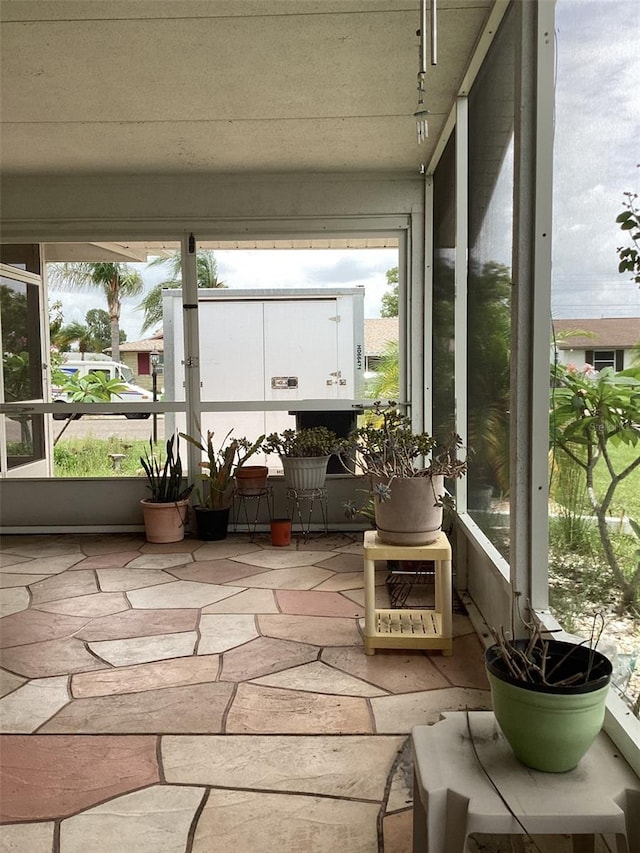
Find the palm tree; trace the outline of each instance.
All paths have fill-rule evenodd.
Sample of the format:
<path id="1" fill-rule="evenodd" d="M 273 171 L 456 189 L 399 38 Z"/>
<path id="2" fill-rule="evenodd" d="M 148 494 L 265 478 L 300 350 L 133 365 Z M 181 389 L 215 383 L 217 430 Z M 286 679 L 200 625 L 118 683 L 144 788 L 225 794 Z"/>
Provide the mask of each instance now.
<path id="1" fill-rule="evenodd" d="M 51 284 L 64 290 L 74 290 L 97 289 L 102 290 L 106 298 L 111 328 L 111 348 L 112 356 L 115 361 L 120 361 L 120 327 L 119 327 L 122 298 L 139 296 L 143 291 L 143 281 L 139 272 L 122 263 L 97 263 L 84 262 L 80 263 L 67 263 L 51 265 L 49 272 Z"/>
<path id="2" fill-rule="evenodd" d="M 60 352 L 71 352 L 72 345 L 76 343 L 82 359 L 84 353 L 106 352 L 110 341 L 109 317 L 108 313 L 102 309 L 91 309 L 86 314 L 87 323 L 83 324 L 77 321 L 73 321 L 67 325 L 55 326 L 50 326 L 50 343 Z M 120 343 L 126 342 L 126 333 L 120 329 Z"/>
<path id="3" fill-rule="evenodd" d="M 386 341 L 384 347 L 383 355 L 376 370 L 376 375 L 371 380 L 366 390 L 366 396 L 378 400 L 386 401 L 398 399 L 400 391 L 399 356 L 399 341 Z"/>
<path id="4" fill-rule="evenodd" d="M 166 266 L 169 277 L 155 286 L 146 295 L 136 308 L 144 310 L 144 317 L 142 327 L 142 333 L 159 324 L 163 321 L 162 288 L 169 288 L 173 289 L 182 287 L 182 267 L 180 251 L 176 251 L 168 257 L 158 257 L 149 263 L 147 267 Z M 197 282 L 199 288 L 224 288 L 227 284 L 218 280 L 217 262 L 213 250 L 202 249 L 197 252 L 196 257 Z"/>
<path id="5" fill-rule="evenodd" d="M 57 348 L 60 352 L 68 352 L 71 348 L 72 344 L 77 343 L 79 352 L 82 354 L 94 351 L 95 339 L 89 327 L 77 321 L 71 323 L 56 330 L 55 335 L 51 333 L 51 344 Z"/>

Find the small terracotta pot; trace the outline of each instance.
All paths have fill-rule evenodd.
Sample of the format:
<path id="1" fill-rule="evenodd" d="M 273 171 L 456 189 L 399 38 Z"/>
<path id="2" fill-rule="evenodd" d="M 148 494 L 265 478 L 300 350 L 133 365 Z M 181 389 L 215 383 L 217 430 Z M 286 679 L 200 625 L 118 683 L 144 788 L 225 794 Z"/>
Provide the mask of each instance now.
<path id="1" fill-rule="evenodd" d="M 275 519 L 270 522 L 271 536 L 271 544 L 274 546 L 288 546 L 291 542 L 291 520 L 287 519 Z"/>

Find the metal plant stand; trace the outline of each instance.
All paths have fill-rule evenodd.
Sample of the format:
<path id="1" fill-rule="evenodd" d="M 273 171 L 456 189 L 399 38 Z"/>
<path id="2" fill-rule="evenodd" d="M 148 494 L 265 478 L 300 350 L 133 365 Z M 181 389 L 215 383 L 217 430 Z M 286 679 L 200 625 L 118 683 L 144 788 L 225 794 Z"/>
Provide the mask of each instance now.
<path id="1" fill-rule="evenodd" d="M 300 525 L 300 529 L 306 542 L 311 529 L 314 506 L 319 505 L 324 533 L 328 535 L 327 491 L 325 487 L 316 489 L 298 490 L 289 487 L 286 492 L 287 511 L 292 523 L 296 522 Z"/>
<path id="2" fill-rule="evenodd" d="M 273 489 L 270 485 L 254 494 L 234 493 L 233 510 L 233 524 L 234 532 L 237 532 L 238 524 L 244 520 L 250 536 L 250 540 L 253 541 L 259 520 L 262 503 L 265 499 L 269 522 L 273 520 L 274 515 L 273 508 Z M 249 505 L 252 504 L 255 511 L 249 512 Z"/>

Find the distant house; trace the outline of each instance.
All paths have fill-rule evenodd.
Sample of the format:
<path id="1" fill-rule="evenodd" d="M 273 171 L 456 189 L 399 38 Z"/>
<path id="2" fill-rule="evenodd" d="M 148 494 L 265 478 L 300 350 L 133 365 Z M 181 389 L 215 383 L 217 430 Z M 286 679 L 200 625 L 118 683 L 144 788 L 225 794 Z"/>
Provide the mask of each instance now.
<path id="1" fill-rule="evenodd" d="M 579 368 L 588 363 L 598 370 L 611 366 L 617 371 L 631 367 L 637 354 L 634 349 L 640 342 L 640 318 L 605 318 L 603 319 L 562 319 L 553 321 L 553 331 L 555 339 L 552 343 L 552 359 L 554 349 L 557 349 L 558 359 L 561 364 L 572 364 Z"/>
<path id="2" fill-rule="evenodd" d="M 375 372 L 381 359 L 386 353 L 387 347 L 390 342 L 399 343 L 399 322 L 398 317 L 386 318 L 364 319 L 365 358 L 365 373 Z"/>
<path id="3" fill-rule="evenodd" d="M 138 382 L 142 387 L 151 388 L 152 381 L 150 377 L 152 373 L 150 355 L 154 350 L 159 354 L 158 373 L 163 373 L 164 351 L 164 343 L 163 332 L 159 331 L 151 337 L 135 341 L 120 343 L 120 360 L 131 369 L 136 376 Z M 106 352 L 111 353 L 111 348 L 107 348 Z"/>

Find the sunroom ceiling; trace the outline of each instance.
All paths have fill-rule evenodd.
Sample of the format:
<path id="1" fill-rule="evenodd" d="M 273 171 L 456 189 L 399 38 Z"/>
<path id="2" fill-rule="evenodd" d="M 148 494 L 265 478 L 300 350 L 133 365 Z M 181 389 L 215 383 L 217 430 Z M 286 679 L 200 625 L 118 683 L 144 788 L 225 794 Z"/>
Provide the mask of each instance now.
<path id="1" fill-rule="evenodd" d="M 107 243 L 90 242 L 82 243 L 64 242 L 43 244 L 43 255 L 48 262 L 142 262 L 146 262 L 150 257 L 169 256 L 180 250 L 180 243 L 168 241 L 141 241 L 124 243 L 115 242 Z M 223 250 L 240 249 L 344 249 L 398 248 L 398 238 L 393 236 L 382 238 L 376 237 L 287 239 L 269 240 L 198 240 L 199 249 Z"/>
<path id="2" fill-rule="evenodd" d="M 1 0 L 1 168 L 5 174 L 261 173 L 270 172 L 415 171 L 430 159 L 494 0 L 438 0 L 439 63 L 428 71 L 426 104 L 431 111 L 428 142 L 417 146 L 413 114 L 416 104 L 420 0 L 104 0 Z"/>

